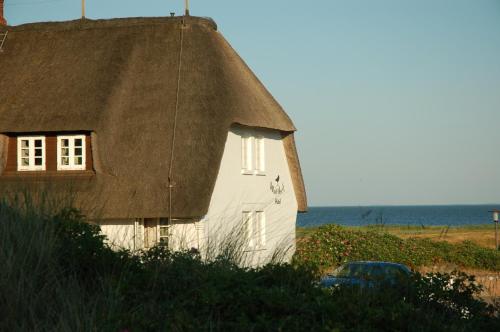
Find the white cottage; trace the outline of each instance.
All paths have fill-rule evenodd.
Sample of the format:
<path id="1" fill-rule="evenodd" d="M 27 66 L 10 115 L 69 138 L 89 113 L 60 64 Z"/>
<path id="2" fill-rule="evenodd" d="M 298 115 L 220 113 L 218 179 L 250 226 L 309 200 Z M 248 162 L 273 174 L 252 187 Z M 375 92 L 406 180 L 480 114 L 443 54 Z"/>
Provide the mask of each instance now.
<path id="1" fill-rule="evenodd" d="M 293 136 L 295 129 L 289 117 L 217 30 L 216 24 L 209 18 L 183 17 L 98 20 L 80 20 L 68 22 L 28 24 L 14 27 L 0 25 L 0 35 L 8 32 L 0 56 L 0 195 L 9 195 L 24 190 L 34 193 L 43 191 L 71 199 L 90 219 L 98 223 L 113 245 L 138 250 L 163 242 L 173 248 L 205 248 L 237 234 L 244 242 L 244 251 L 253 254 L 260 262 L 282 246 L 294 248 L 296 215 L 307 210 L 306 195 Z"/>

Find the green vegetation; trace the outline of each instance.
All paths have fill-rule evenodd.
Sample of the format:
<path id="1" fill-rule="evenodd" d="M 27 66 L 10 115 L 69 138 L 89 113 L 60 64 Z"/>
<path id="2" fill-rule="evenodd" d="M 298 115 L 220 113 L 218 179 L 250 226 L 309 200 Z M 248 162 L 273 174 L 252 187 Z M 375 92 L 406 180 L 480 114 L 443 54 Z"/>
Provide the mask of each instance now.
<path id="1" fill-rule="evenodd" d="M 372 228 L 359 229 L 347 228 L 331 224 L 314 229 L 307 234 L 301 233 L 302 237 L 298 244 L 296 257 L 297 262 L 310 264 L 325 269 L 337 266 L 347 261 L 356 260 L 374 260 L 398 262 L 405 264 L 413 268 L 421 266 L 443 263 L 451 263 L 463 267 L 486 269 L 494 271 L 500 271 L 500 252 L 495 250 L 482 247 L 470 241 L 453 244 L 441 241 L 438 242 L 423 238 L 410 238 L 404 239 L 388 233 L 384 229 Z"/>
<path id="2" fill-rule="evenodd" d="M 494 331 L 500 322 L 495 313 L 497 309 L 473 297 L 480 289 L 474 285 L 473 278 L 460 274 L 450 284 L 451 275 L 434 275 L 428 279 L 418 276 L 402 288 L 376 289 L 347 289 L 325 290 L 317 286 L 317 270 L 304 265 L 270 264 L 260 268 L 241 268 L 232 259 L 233 255 L 224 254 L 210 260 L 204 260 L 199 254 L 187 252 L 173 253 L 160 246 L 136 255 L 126 251 L 114 252 L 106 245 L 98 227 L 84 222 L 85 218 L 74 209 L 64 209 L 53 212 L 25 204 L 14 207 L 0 201 L 0 313 L 0 331 L 295 331 L 475 331 Z"/>

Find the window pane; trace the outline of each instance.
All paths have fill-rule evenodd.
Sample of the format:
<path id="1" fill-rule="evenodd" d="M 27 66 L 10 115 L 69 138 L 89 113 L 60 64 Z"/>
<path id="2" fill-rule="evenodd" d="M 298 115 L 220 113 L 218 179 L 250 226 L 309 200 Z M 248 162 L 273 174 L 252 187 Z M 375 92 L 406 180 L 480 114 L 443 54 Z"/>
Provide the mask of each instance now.
<path id="1" fill-rule="evenodd" d="M 75 155 L 78 156 L 82 156 L 82 148 L 75 148 Z"/>
<path id="2" fill-rule="evenodd" d="M 29 157 L 29 150 L 27 149 L 22 149 L 21 152 L 21 157 Z"/>
<path id="3" fill-rule="evenodd" d="M 29 158 L 22 158 L 22 166 L 29 166 Z"/>
<path id="4" fill-rule="evenodd" d="M 246 170 L 252 170 L 252 166 L 253 144 L 253 137 L 243 137 L 242 140 L 242 168 Z"/>
<path id="5" fill-rule="evenodd" d="M 78 138 L 79 139 L 75 139 L 75 146 L 81 147 L 82 145 L 82 139 Z"/>
<path id="6" fill-rule="evenodd" d="M 253 226 L 252 213 L 249 211 L 244 211 L 243 214 L 243 224 L 246 229 L 246 236 L 248 243 L 249 248 L 254 246 L 254 236 L 253 231 L 254 233 Z"/>
<path id="7" fill-rule="evenodd" d="M 64 156 L 69 156 L 69 148 L 62 148 L 61 155 Z"/>
<path id="8" fill-rule="evenodd" d="M 41 166 L 42 164 L 42 158 L 35 158 L 35 165 L 37 166 Z"/>
<path id="9" fill-rule="evenodd" d="M 263 211 L 258 211 L 256 212 L 257 218 L 257 223 L 256 225 L 258 229 L 258 231 L 256 234 L 257 241 L 258 241 L 260 246 L 265 246 L 266 240 L 266 234 L 265 219 L 265 215 Z"/>
<path id="10" fill-rule="evenodd" d="M 69 147 L 69 140 L 67 139 L 62 139 L 61 142 L 61 146 L 64 147 Z"/>
<path id="11" fill-rule="evenodd" d="M 75 157 L 74 160 L 74 164 L 77 165 L 82 165 L 82 157 Z"/>
<path id="12" fill-rule="evenodd" d="M 69 165 L 69 157 L 63 157 L 61 160 L 61 164 L 67 166 L 65 165 Z"/>
<path id="13" fill-rule="evenodd" d="M 257 170 L 261 171 L 265 171 L 265 163 L 264 142 L 264 138 L 260 137 L 262 138 L 257 138 L 255 142 L 255 151 L 256 165 Z"/>
<path id="14" fill-rule="evenodd" d="M 36 149 L 37 148 L 41 148 L 42 146 L 42 140 L 38 139 L 34 141 Z"/>
<path id="15" fill-rule="evenodd" d="M 160 218 L 159 223 L 160 225 L 167 226 L 168 224 L 168 218 Z"/>
<path id="16" fill-rule="evenodd" d="M 42 155 L 42 149 L 35 149 L 35 157 L 41 157 Z"/>
<path id="17" fill-rule="evenodd" d="M 29 146 L 29 141 L 27 140 L 21 140 L 21 147 L 24 148 L 28 148 Z"/>
<path id="18" fill-rule="evenodd" d="M 168 228 L 166 227 L 160 227 L 160 235 L 161 237 L 165 237 L 168 236 Z"/>

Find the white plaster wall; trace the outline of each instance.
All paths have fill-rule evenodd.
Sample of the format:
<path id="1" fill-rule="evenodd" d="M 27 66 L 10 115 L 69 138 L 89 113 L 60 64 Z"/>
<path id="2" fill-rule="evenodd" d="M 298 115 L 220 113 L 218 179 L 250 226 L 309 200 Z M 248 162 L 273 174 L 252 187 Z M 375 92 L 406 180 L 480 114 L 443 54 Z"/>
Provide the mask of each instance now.
<path id="1" fill-rule="evenodd" d="M 205 237 L 203 243 L 205 247 L 211 247 L 209 251 L 221 243 L 227 243 L 228 239 L 237 236 L 244 236 L 242 211 L 249 208 L 264 209 L 266 216 L 266 245 L 264 250 L 249 250 L 244 246 L 246 258 L 245 262 L 249 265 L 257 265 L 265 263 L 276 251 L 286 249 L 287 253 L 285 260 L 289 260 L 295 249 L 295 233 L 297 209 L 297 203 L 281 135 L 278 131 L 235 126 L 229 131 L 222 160 L 211 201 L 208 213 L 202 221 Z M 265 175 L 250 175 L 242 174 L 242 149 L 241 136 L 246 134 L 259 135 L 264 137 L 265 143 Z M 271 183 L 280 175 L 280 183 L 284 184 L 285 190 L 281 197 L 281 204 L 276 204 L 275 195 L 270 188 Z"/>
<path id="2" fill-rule="evenodd" d="M 174 220 L 171 224 L 170 228 L 170 232 L 169 245 L 171 249 L 176 250 L 188 250 L 194 248 L 198 249 L 200 246 L 200 242 L 203 237 L 202 230 L 200 227 L 200 222 L 196 222 L 192 220 L 180 221 Z"/>
<path id="3" fill-rule="evenodd" d="M 107 236 L 108 243 L 115 249 L 124 249 L 135 250 L 137 245 L 137 247 L 142 246 L 142 242 L 139 244 L 137 240 L 139 237 L 136 238 L 136 243 L 134 243 L 134 239 L 136 228 L 135 222 L 133 219 L 127 220 L 111 220 L 107 219 L 99 222 L 101 229 L 102 233 Z"/>
<path id="4" fill-rule="evenodd" d="M 144 224 L 143 220 L 114 220 L 106 219 L 99 222 L 101 228 L 101 232 L 107 237 L 107 243 L 114 249 L 140 250 L 144 248 Z M 172 250 L 188 250 L 192 248 L 199 248 L 200 241 L 203 237 L 201 223 L 190 220 L 175 220 L 170 227 L 170 238 L 169 245 Z M 159 232 L 158 227 L 155 231 Z"/>

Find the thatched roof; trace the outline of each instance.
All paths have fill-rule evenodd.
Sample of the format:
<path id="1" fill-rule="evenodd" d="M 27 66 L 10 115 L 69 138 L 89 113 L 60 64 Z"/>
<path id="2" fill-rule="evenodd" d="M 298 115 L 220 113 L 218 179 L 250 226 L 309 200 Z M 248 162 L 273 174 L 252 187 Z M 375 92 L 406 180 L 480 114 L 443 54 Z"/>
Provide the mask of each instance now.
<path id="1" fill-rule="evenodd" d="M 105 204 L 101 217 L 118 218 L 168 216 L 168 168 L 170 163 L 173 121 L 178 100 L 177 122 L 173 166 L 173 215 L 179 219 L 206 215 L 217 175 L 228 131 L 233 124 L 276 129 L 288 137 L 286 145 L 300 211 L 307 209 L 304 186 L 292 135 L 295 129 L 289 117 L 218 31 L 211 19 L 174 17 L 170 18 L 144 18 L 101 20 L 81 20 L 57 23 L 40 23 L 1 28 L 10 30 L 0 58 L 0 133 L 68 131 L 84 130 L 93 132 L 94 155 L 95 175 L 88 177 L 30 178 L 0 177 L 0 193 L 13 185 L 49 182 L 54 187 L 71 185 L 82 199 L 97 198 Z M 177 92 L 181 30 L 183 40 L 182 61 L 178 99 Z"/>

